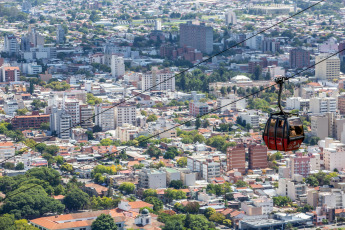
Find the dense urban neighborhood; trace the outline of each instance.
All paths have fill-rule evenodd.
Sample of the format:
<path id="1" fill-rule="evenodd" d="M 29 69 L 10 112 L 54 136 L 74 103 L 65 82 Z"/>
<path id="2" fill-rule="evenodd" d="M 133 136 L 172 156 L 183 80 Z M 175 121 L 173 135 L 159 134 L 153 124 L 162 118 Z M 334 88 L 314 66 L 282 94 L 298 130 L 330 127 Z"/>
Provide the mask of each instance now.
<path id="1" fill-rule="evenodd" d="M 247 230 L 290 229 L 345 229 L 345 0 L 193 0 L 189 1 L 147 0 L 1 0 L 0 5 L 0 230 L 198 230 L 233 229 Z M 271 114 L 280 111 L 280 116 L 294 116 L 294 127 L 290 120 L 274 118 Z M 287 144 L 299 137 L 302 143 L 294 146 Z"/>

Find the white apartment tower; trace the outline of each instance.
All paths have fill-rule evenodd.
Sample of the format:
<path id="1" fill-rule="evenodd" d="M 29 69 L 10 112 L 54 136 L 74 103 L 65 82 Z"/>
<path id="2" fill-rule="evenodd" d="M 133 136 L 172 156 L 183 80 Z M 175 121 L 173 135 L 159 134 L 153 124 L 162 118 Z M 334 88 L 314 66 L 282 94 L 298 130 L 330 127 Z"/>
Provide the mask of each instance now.
<path id="1" fill-rule="evenodd" d="M 175 91 L 175 77 L 173 73 L 168 69 L 160 70 L 159 71 L 157 67 L 152 67 L 152 71 L 143 75 L 142 78 L 142 91 L 146 91 L 148 90 L 152 91 L 156 90 L 161 91 Z"/>
<path id="2" fill-rule="evenodd" d="M 161 20 L 160 19 L 156 19 L 155 22 L 155 30 L 156 30 L 160 31 L 162 28 Z"/>
<path id="3" fill-rule="evenodd" d="M 73 99 L 66 99 L 64 104 L 66 112 L 66 113 L 70 115 L 72 120 L 72 125 L 74 126 L 80 123 L 80 107 L 79 109 L 80 103 L 79 105 L 79 100 Z"/>
<path id="4" fill-rule="evenodd" d="M 150 169 L 143 168 L 139 174 L 139 181 L 138 186 L 141 188 L 149 188 L 153 189 L 166 188 L 166 173 L 165 171 L 161 171 Z"/>
<path id="5" fill-rule="evenodd" d="M 124 60 L 122 56 L 114 55 L 114 53 L 111 57 L 111 69 L 112 77 L 116 77 L 123 76 L 125 73 L 125 69 Z"/>
<path id="6" fill-rule="evenodd" d="M 328 170 L 332 171 L 335 169 L 339 170 L 337 171 L 342 171 L 345 167 L 345 149 L 341 147 L 337 147 L 339 148 L 325 148 L 324 151 L 324 161 L 325 169 Z"/>
<path id="7" fill-rule="evenodd" d="M 339 78 L 340 72 L 340 61 L 339 57 L 335 56 L 330 57 L 326 54 L 321 54 L 315 57 L 315 63 L 317 64 L 315 67 L 315 75 L 317 79 L 327 81 Z M 323 59 L 328 58 L 327 61 Z"/>
<path id="8" fill-rule="evenodd" d="M 237 18 L 235 12 L 233 10 L 229 10 L 225 13 L 225 17 L 226 25 L 232 24 L 235 25 L 237 24 Z"/>
<path id="9" fill-rule="evenodd" d="M 335 98 L 330 97 L 326 97 L 326 95 L 324 94 L 320 94 L 320 97 L 311 98 L 310 101 L 310 112 L 314 113 L 315 114 L 323 114 L 327 112 L 336 112 L 337 108 L 337 103 Z"/>
<path id="10" fill-rule="evenodd" d="M 136 106 L 132 105 L 120 105 L 115 108 L 115 119 L 116 127 L 120 127 L 124 125 L 125 124 L 130 124 L 136 126 L 136 121 L 137 117 L 136 112 Z"/>
<path id="11" fill-rule="evenodd" d="M 102 131 L 114 130 L 115 128 L 115 116 L 114 107 L 109 105 L 107 106 L 101 104 L 95 106 L 95 125 L 97 125 L 102 128 Z"/>
<path id="12" fill-rule="evenodd" d="M 72 119 L 70 115 L 66 113 L 67 112 L 63 109 L 58 109 L 57 107 L 53 107 L 52 110 L 52 112 L 50 118 L 50 128 L 52 132 L 55 132 L 58 137 L 62 139 L 69 139 L 72 135 Z"/>
<path id="13" fill-rule="evenodd" d="M 19 48 L 19 44 L 15 35 L 11 34 L 13 35 L 6 35 L 4 39 L 4 52 L 5 52 L 11 55 L 15 55 L 18 54 Z"/>

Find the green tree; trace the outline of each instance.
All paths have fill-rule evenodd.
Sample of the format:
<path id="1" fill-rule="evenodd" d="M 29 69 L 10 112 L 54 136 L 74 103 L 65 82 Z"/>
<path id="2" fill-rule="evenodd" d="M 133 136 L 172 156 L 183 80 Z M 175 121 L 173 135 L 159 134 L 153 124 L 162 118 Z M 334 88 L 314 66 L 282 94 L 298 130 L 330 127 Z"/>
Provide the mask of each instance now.
<path id="1" fill-rule="evenodd" d="M 220 91 L 223 97 L 224 96 L 227 94 L 227 91 L 225 87 L 221 87 Z"/>
<path id="2" fill-rule="evenodd" d="M 59 147 L 55 145 L 49 145 L 45 148 L 45 152 L 46 152 L 52 155 L 53 156 L 55 156 L 59 151 Z"/>
<path id="3" fill-rule="evenodd" d="M 41 180 L 49 182 L 50 185 L 54 187 L 60 184 L 60 180 L 61 178 L 59 172 L 55 170 L 56 169 L 41 167 L 43 168 L 33 168 L 27 171 L 25 174 L 27 176 L 33 177 Z"/>
<path id="4" fill-rule="evenodd" d="M 16 228 L 14 226 L 15 219 L 14 215 L 9 214 L 5 214 L 1 216 L 0 217 L 0 229 L 7 230 L 15 230 Z"/>
<path id="5" fill-rule="evenodd" d="M 162 153 L 160 149 L 153 145 L 150 145 L 148 149 L 144 154 L 148 154 L 151 158 L 154 157 L 158 158 L 158 157 L 162 155 Z"/>
<path id="6" fill-rule="evenodd" d="M 24 168 L 24 163 L 20 162 L 18 163 L 17 164 L 15 168 L 17 170 L 23 170 Z"/>
<path id="7" fill-rule="evenodd" d="M 46 213 L 60 213 L 64 210 L 64 206 L 61 202 L 49 197 L 41 185 L 33 184 L 26 184 L 7 194 L 6 199 L 3 204 L 1 212 L 4 213 L 13 214 L 17 219 L 30 217 L 31 218 L 37 218 L 41 216 Z"/>
<path id="8" fill-rule="evenodd" d="M 92 223 L 91 228 L 93 230 L 116 230 L 118 229 L 116 223 L 115 223 L 113 218 L 109 215 L 101 214 L 101 215 L 97 217 L 95 221 Z"/>
<path id="9" fill-rule="evenodd" d="M 212 214 L 209 218 L 209 220 L 217 223 L 222 224 L 225 219 L 225 216 L 221 213 L 216 213 Z"/>
<path id="10" fill-rule="evenodd" d="M 207 220 L 205 216 L 201 215 L 191 215 L 189 226 L 190 229 L 193 230 L 208 230 L 213 228 L 210 226 L 210 222 Z M 187 217 L 186 220 L 187 222 Z"/>
<path id="11" fill-rule="evenodd" d="M 122 192 L 126 192 L 124 193 L 129 194 L 133 193 L 134 189 L 135 191 L 135 185 L 133 183 L 127 182 L 122 183 L 119 187 L 119 190 Z"/>
<path id="12" fill-rule="evenodd" d="M 143 193 L 143 198 L 150 197 L 151 196 L 152 197 L 156 197 L 157 195 L 157 191 L 154 189 L 146 189 Z"/>
<path id="13" fill-rule="evenodd" d="M 147 119 L 147 122 L 152 122 L 157 120 L 158 119 L 156 115 L 154 114 L 150 114 Z"/>
<path id="14" fill-rule="evenodd" d="M 198 202 L 190 202 L 186 205 L 185 209 L 187 213 L 195 214 L 199 212 L 199 210 L 200 206 Z"/>
<path id="15" fill-rule="evenodd" d="M 153 210 L 156 211 L 160 211 L 163 207 L 163 202 L 159 199 L 156 197 L 152 197 L 153 196 L 149 197 L 146 197 L 144 201 L 153 205 Z"/>
<path id="16" fill-rule="evenodd" d="M 247 187 L 247 183 L 241 180 L 239 180 L 235 183 L 236 187 Z"/>
<path id="17" fill-rule="evenodd" d="M 73 166 L 71 164 L 65 163 L 62 165 L 61 164 L 60 170 L 63 171 L 68 172 L 72 172 L 73 170 Z"/>
<path id="18" fill-rule="evenodd" d="M 216 210 L 213 208 L 206 208 L 204 214 L 206 217 L 207 218 L 209 219 L 210 217 L 211 216 L 216 213 Z"/>
<path id="19" fill-rule="evenodd" d="M 169 187 L 172 187 L 176 189 L 181 189 L 183 186 L 183 182 L 180 180 L 172 180 L 169 185 Z"/>
<path id="20" fill-rule="evenodd" d="M 89 198 L 88 194 L 84 192 L 80 189 L 79 188 L 75 188 L 68 192 L 64 198 L 63 202 L 68 210 L 78 210 L 86 208 L 89 204 Z"/>
<path id="21" fill-rule="evenodd" d="M 64 158 L 61 156 L 55 156 L 54 158 L 55 162 L 59 165 L 62 165 L 64 162 Z"/>
<path id="22" fill-rule="evenodd" d="M 104 138 L 106 139 L 102 139 L 100 142 L 101 145 L 104 146 L 109 146 L 113 144 L 113 141 L 108 138 Z"/>
<path id="23" fill-rule="evenodd" d="M 18 230 L 39 230 L 39 229 L 27 223 L 29 222 L 25 219 L 20 219 L 22 220 L 16 220 L 14 223 L 15 229 Z"/>
<path id="24" fill-rule="evenodd" d="M 7 169 L 14 170 L 15 168 L 15 164 L 11 162 L 5 162 L 4 164 L 4 168 Z"/>
<path id="25" fill-rule="evenodd" d="M 41 122 L 40 129 L 49 131 L 50 129 L 50 123 L 48 122 L 43 122 L 42 124 Z"/>
<path id="26" fill-rule="evenodd" d="M 28 112 L 29 112 L 27 108 L 22 108 L 24 109 L 17 109 L 16 111 L 18 116 L 19 115 L 24 115 Z"/>
<path id="27" fill-rule="evenodd" d="M 201 126 L 201 121 L 199 117 L 196 119 L 195 125 L 196 129 L 199 129 Z"/>
<path id="28" fill-rule="evenodd" d="M 40 143 L 35 146 L 36 150 L 42 154 L 43 152 L 47 147 L 47 145 L 43 143 Z"/>
<path id="29" fill-rule="evenodd" d="M 291 199 L 286 196 L 275 196 L 274 198 L 273 196 L 273 201 L 275 206 L 283 207 L 284 206 L 289 205 L 287 204 L 291 203 Z"/>
<path id="30" fill-rule="evenodd" d="M 179 167 L 183 167 L 182 168 L 187 166 L 187 157 L 182 157 L 177 160 L 177 164 Z"/>

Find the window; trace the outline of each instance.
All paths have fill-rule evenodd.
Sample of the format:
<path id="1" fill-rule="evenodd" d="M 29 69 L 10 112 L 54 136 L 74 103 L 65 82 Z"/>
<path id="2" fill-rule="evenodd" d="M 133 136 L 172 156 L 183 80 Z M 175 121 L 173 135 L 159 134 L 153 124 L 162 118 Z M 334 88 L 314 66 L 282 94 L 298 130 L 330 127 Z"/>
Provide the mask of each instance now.
<path id="1" fill-rule="evenodd" d="M 297 119 L 293 119 L 289 120 L 290 130 L 290 137 L 296 137 L 303 136 L 304 132 L 302 123 L 300 119 L 298 117 Z"/>
<path id="2" fill-rule="evenodd" d="M 284 134 L 284 128 L 285 120 L 279 120 L 277 126 L 277 137 L 279 138 L 283 138 Z"/>
<path id="3" fill-rule="evenodd" d="M 273 118 L 270 120 L 269 129 L 269 136 L 271 137 L 275 137 L 275 130 L 276 120 L 277 119 Z"/>

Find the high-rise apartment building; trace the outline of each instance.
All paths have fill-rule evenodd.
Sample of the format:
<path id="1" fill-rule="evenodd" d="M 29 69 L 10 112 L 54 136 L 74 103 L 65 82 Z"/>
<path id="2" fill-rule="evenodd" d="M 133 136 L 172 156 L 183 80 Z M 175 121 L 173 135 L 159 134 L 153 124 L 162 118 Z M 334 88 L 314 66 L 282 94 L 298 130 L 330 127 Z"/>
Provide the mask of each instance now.
<path id="1" fill-rule="evenodd" d="M 205 53 L 209 54 L 213 52 L 213 28 L 209 26 L 206 26 L 204 22 L 199 25 L 192 24 L 192 23 L 193 22 L 189 21 L 185 24 L 180 24 L 180 47 L 189 46 L 190 46 L 199 50 Z"/>
<path id="2" fill-rule="evenodd" d="M 65 31 L 63 27 L 61 26 L 63 25 L 57 25 L 56 36 L 56 42 L 57 44 L 61 44 L 65 43 Z"/>
<path id="3" fill-rule="evenodd" d="M 72 135 L 72 119 L 70 115 L 66 113 L 67 112 L 63 109 L 58 109 L 57 107 L 53 107 L 51 112 L 50 121 L 50 129 L 54 134 L 55 132 L 57 136 L 62 139 L 69 139 Z"/>
<path id="4" fill-rule="evenodd" d="M 189 114 L 192 116 L 201 116 L 207 114 L 209 109 L 208 105 L 206 103 L 198 102 L 190 102 L 189 105 Z"/>
<path id="5" fill-rule="evenodd" d="M 136 107 L 135 105 L 131 105 L 127 104 L 129 105 L 120 105 L 115 107 L 115 121 L 116 127 L 122 126 L 125 124 L 126 124 L 136 125 L 137 118 Z"/>
<path id="6" fill-rule="evenodd" d="M 266 146 L 256 145 L 250 145 L 248 149 L 249 153 L 249 169 L 264 169 L 268 167 L 267 156 L 267 148 Z"/>
<path id="7" fill-rule="evenodd" d="M 4 82 L 13 82 L 18 81 L 19 77 L 20 71 L 19 67 L 15 66 L 2 66 L 0 69 L 1 70 L 0 75 L 1 73 L 1 81 Z"/>
<path id="8" fill-rule="evenodd" d="M 311 98 L 310 101 L 310 112 L 314 113 L 315 114 L 323 114 L 327 112 L 336 112 L 337 108 L 337 106 L 336 99 L 332 97 L 326 97 L 325 94 L 321 94 L 320 97 Z"/>
<path id="9" fill-rule="evenodd" d="M 293 68 L 300 68 L 309 67 L 310 65 L 310 52 L 306 50 L 299 48 L 295 48 L 290 51 L 290 67 Z"/>
<path id="10" fill-rule="evenodd" d="M 84 128 L 92 128 L 93 126 L 92 118 L 94 110 L 93 109 L 91 106 L 85 104 L 81 104 L 83 105 L 80 105 L 80 122 L 81 122 L 80 126 Z"/>
<path id="11" fill-rule="evenodd" d="M 138 185 L 140 188 L 153 189 L 166 188 L 166 172 L 164 171 L 160 171 L 152 169 L 147 169 L 145 168 L 141 170 L 139 174 L 139 181 Z"/>
<path id="12" fill-rule="evenodd" d="M 266 52 L 275 53 L 280 49 L 280 42 L 275 39 L 271 38 L 266 38 L 262 41 L 261 50 L 262 48 L 262 52 Z"/>
<path id="13" fill-rule="evenodd" d="M 70 115 L 72 120 L 72 125 L 74 126 L 80 123 L 80 115 L 79 100 L 73 99 L 67 99 L 63 102 L 65 103 L 64 105 L 66 112 L 66 113 Z"/>
<path id="14" fill-rule="evenodd" d="M 226 25 L 232 24 L 235 25 L 237 24 L 237 18 L 235 12 L 231 9 L 229 10 L 225 13 L 225 17 Z"/>
<path id="15" fill-rule="evenodd" d="M 315 70 L 315 77 L 320 80 L 329 80 L 338 79 L 340 74 L 340 61 L 339 57 L 335 56 L 329 57 L 329 54 L 321 54 L 315 57 L 315 65 L 316 63 Z"/>
<path id="16" fill-rule="evenodd" d="M 290 177 L 292 178 L 297 174 L 303 176 L 304 178 L 308 176 L 310 173 L 310 167 L 311 169 L 310 161 L 310 157 L 308 156 L 303 156 L 302 153 L 297 153 L 296 156 L 290 156 L 290 158 L 285 162 L 287 162 L 287 166 L 290 170 Z"/>
<path id="17" fill-rule="evenodd" d="M 115 128 L 115 111 L 114 107 L 109 105 L 104 105 L 100 104 L 95 106 L 95 125 L 97 125 L 102 128 L 102 131 L 114 130 Z"/>
<path id="18" fill-rule="evenodd" d="M 4 52 L 5 52 L 11 55 L 17 55 L 19 50 L 19 44 L 15 35 L 11 34 L 12 35 L 5 35 L 4 40 Z"/>
<path id="19" fill-rule="evenodd" d="M 333 171 L 334 169 L 338 169 L 336 170 L 341 171 L 345 169 L 345 150 L 343 147 L 339 147 L 337 148 L 325 148 L 324 150 L 324 154 L 323 154 L 325 169 L 328 170 Z"/>
<path id="20" fill-rule="evenodd" d="M 124 60 L 122 56 L 114 55 L 114 53 L 111 57 L 111 66 L 110 64 L 111 69 L 112 77 L 116 77 L 123 76 L 125 73 L 125 69 Z"/>
<path id="21" fill-rule="evenodd" d="M 338 110 L 341 115 L 344 115 L 345 113 L 345 95 L 342 95 L 338 97 Z"/>
<path id="22" fill-rule="evenodd" d="M 158 68 L 156 67 L 152 67 L 152 71 L 142 75 L 141 87 L 143 91 L 148 91 L 146 90 L 155 91 L 153 90 L 162 91 L 175 91 L 175 78 L 174 73 L 167 69 L 158 70 Z"/>
<path id="23" fill-rule="evenodd" d="M 230 170 L 236 169 L 243 174 L 245 174 L 245 147 L 242 145 L 238 145 L 235 147 L 228 147 L 227 152 L 227 168 L 228 172 Z"/>
<path id="24" fill-rule="evenodd" d="M 18 102 L 15 100 L 6 100 L 4 103 L 4 111 L 6 115 L 8 115 L 13 116 L 16 111 L 17 110 L 19 109 Z"/>

